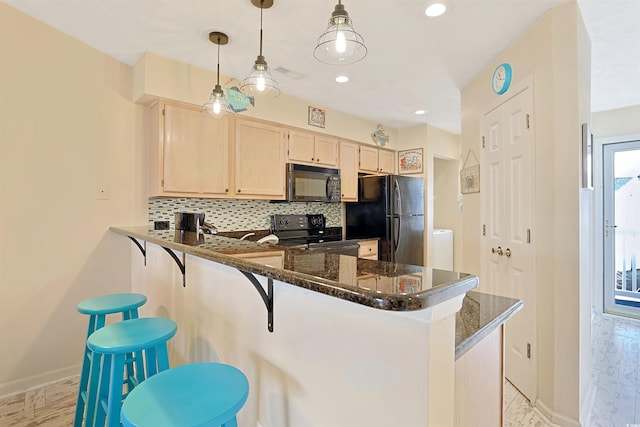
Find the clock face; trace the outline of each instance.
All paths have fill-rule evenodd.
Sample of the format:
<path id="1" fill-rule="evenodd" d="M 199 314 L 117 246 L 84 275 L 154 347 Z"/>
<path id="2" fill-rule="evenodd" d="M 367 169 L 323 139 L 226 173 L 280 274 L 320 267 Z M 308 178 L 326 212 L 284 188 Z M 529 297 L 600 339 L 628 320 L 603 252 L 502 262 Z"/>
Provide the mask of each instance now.
<path id="1" fill-rule="evenodd" d="M 510 65 L 505 63 L 498 66 L 495 70 L 492 77 L 492 88 L 495 93 L 501 95 L 505 93 L 508 90 L 511 83 L 512 69 Z"/>

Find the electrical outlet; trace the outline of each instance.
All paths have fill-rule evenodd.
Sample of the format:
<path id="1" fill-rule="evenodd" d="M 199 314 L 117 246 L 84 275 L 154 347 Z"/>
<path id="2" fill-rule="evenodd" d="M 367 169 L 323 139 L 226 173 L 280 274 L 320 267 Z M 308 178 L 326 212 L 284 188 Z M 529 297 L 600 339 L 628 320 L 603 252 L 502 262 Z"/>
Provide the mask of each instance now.
<path id="1" fill-rule="evenodd" d="M 154 221 L 154 230 L 169 230 L 170 226 L 170 222 L 168 221 Z"/>
<path id="2" fill-rule="evenodd" d="M 109 187 L 107 186 L 98 186 L 96 192 L 97 201 L 98 200 L 108 200 L 110 196 L 109 191 Z"/>

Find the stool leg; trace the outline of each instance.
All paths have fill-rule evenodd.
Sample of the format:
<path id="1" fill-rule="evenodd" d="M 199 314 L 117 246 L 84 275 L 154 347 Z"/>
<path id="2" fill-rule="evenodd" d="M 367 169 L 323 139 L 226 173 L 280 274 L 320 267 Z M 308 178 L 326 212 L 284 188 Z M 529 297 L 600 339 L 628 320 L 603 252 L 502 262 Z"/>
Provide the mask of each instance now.
<path id="1" fill-rule="evenodd" d="M 233 418 L 227 421 L 223 424 L 222 423 L 221 427 L 238 427 L 237 422 L 236 416 L 233 417 Z"/>
<path id="2" fill-rule="evenodd" d="M 158 372 L 157 365 L 157 356 L 155 347 L 149 347 L 145 351 L 146 378 L 149 378 L 154 375 Z"/>
<path id="3" fill-rule="evenodd" d="M 134 367 L 134 363 L 136 360 L 135 353 L 127 353 L 125 363 L 126 361 L 125 367 L 126 371 L 125 380 L 127 387 L 127 393 L 131 392 L 133 388 L 137 385 L 135 379 L 136 373 Z M 127 320 L 134 319 L 138 318 L 138 312 L 137 307 L 133 309 L 129 310 L 122 313 L 123 320 Z M 142 368 L 140 364 L 138 369 Z"/>
<path id="4" fill-rule="evenodd" d="M 99 401 L 99 393 L 100 377 L 102 369 L 101 366 L 103 362 L 101 354 L 93 353 L 87 390 L 86 416 L 85 425 L 88 426 L 93 426 L 95 420 L 97 409 L 97 404 Z"/>
<path id="5" fill-rule="evenodd" d="M 167 348 L 166 342 L 157 346 L 157 360 L 158 372 L 165 371 L 163 370 L 169 369 L 169 364 Z"/>
<path id="6" fill-rule="evenodd" d="M 111 361 L 111 366 L 109 378 L 109 382 L 110 384 L 107 401 L 107 427 L 120 427 L 120 414 L 122 403 L 122 381 L 124 373 L 125 354 L 117 354 L 112 356 Z"/>
<path id="7" fill-rule="evenodd" d="M 83 417 L 88 398 L 88 390 L 90 370 L 92 362 L 92 353 L 85 344 L 85 348 L 79 386 L 74 422 L 74 427 L 82 427 Z M 87 338 L 96 330 L 103 326 L 106 319 L 106 315 L 91 315 L 89 319 Z"/>
<path id="8" fill-rule="evenodd" d="M 103 355 L 102 359 L 97 390 L 96 395 L 97 399 L 95 407 L 95 417 L 93 426 L 100 427 L 105 425 L 107 406 L 110 387 L 110 375 L 113 356 L 111 355 Z"/>

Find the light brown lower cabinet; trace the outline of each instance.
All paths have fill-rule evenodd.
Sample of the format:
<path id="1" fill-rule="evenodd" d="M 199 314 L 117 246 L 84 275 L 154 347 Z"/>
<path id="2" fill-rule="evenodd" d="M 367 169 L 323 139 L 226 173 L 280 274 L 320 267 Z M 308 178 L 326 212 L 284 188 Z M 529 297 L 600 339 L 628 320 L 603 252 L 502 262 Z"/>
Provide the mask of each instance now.
<path id="1" fill-rule="evenodd" d="M 497 427 L 502 426 L 503 418 L 504 368 L 504 323 L 497 328 L 459 358 L 455 363 L 455 403 L 454 426 L 459 427 Z"/>
<path id="2" fill-rule="evenodd" d="M 378 240 L 371 240 L 359 241 L 358 257 L 366 259 L 378 260 Z"/>

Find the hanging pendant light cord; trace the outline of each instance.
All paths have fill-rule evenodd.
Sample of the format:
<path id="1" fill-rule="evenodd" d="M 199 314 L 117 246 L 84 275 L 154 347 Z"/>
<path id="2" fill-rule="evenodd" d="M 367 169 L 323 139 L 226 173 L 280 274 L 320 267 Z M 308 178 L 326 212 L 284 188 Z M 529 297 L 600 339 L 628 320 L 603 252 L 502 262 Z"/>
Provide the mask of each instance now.
<path id="1" fill-rule="evenodd" d="M 262 50 L 263 42 L 263 14 L 264 4 L 264 0 L 261 0 L 261 4 L 260 25 L 260 56 L 264 55 L 263 54 Z"/>
<path id="2" fill-rule="evenodd" d="M 220 67 L 220 59 L 219 61 L 220 55 L 220 37 L 218 37 L 217 50 L 217 57 L 218 55 L 217 62 L 217 85 L 219 85 Z"/>

